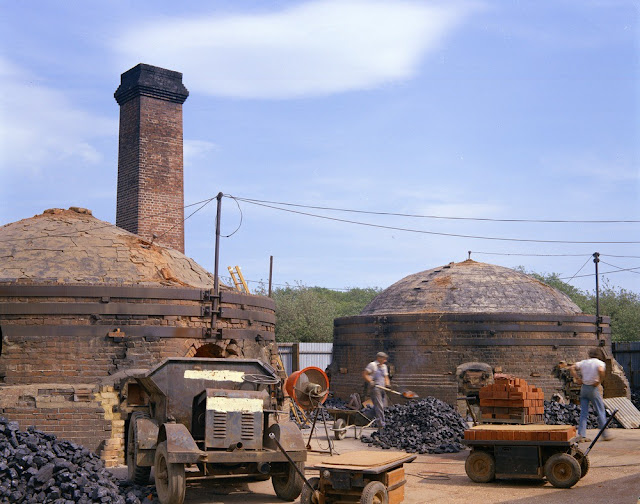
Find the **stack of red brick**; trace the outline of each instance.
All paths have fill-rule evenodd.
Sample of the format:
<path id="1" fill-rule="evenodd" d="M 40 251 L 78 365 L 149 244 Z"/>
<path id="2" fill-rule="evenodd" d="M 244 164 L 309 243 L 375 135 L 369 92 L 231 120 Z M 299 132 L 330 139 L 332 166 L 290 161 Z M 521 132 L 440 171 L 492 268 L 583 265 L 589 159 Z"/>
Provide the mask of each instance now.
<path id="1" fill-rule="evenodd" d="M 561 425 L 479 425 L 465 431 L 464 438 L 467 440 L 472 440 L 523 441 L 569 441 L 576 436 L 576 430 L 575 426 Z"/>
<path id="2" fill-rule="evenodd" d="M 516 378 L 497 378 L 494 384 L 483 387 L 479 392 L 480 404 L 483 421 L 494 421 L 507 420 L 525 424 L 532 423 L 542 423 L 544 412 L 544 394 L 541 389 L 528 385 L 524 379 Z"/>

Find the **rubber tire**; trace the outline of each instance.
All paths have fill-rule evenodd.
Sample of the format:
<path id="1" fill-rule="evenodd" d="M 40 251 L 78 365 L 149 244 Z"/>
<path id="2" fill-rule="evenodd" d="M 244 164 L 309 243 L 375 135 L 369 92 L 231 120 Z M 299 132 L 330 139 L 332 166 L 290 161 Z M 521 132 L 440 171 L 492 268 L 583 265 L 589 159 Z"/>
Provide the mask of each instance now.
<path id="1" fill-rule="evenodd" d="M 345 438 L 347 433 L 346 424 L 345 420 L 341 418 L 335 420 L 333 427 L 334 431 L 334 435 L 336 440 L 341 440 Z M 345 429 L 343 430 L 338 430 L 336 429 Z"/>
<path id="2" fill-rule="evenodd" d="M 479 483 L 486 483 L 495 480 L 495 459 L 493 455 L 487 452 L 474 450 L 470 453 L 465 462 L 465 470 L 468 477 L 473 481 Z"/>
<path id="3" fill-rule="evenodd" d="M 304 483 L 300 496 L 300 504 L 318 504 L 318 502 L 313 499 L 313 494 L 310 488 Z M 319 488 L 319 483 L 320 479 L 317 477 L 307 479 L 315 491 Z"/>
<path id="4" fill-rule="evenodd" d="M 156 490 L 160 504 L 183 504 L 186 490 L 185 471 L 185 466 L 181 463 L 167 463 L 168 457 L 167 442 L 165 441 L 158 444 L 155 455 L 154 468 Z"/>
<path id="5" fill-rule="evenodd" d="M 556 453 L 550 457 L 545 464 L 544 469 L 545 475 L 547 479 L 554 487 L 561 488 L 569 488 L 576 484 L 580 479 L 581 475 L 581 470 L 579 462 L 575 458 L 568 454 L 564 453 Z"/>
<path id="6" fill-rule="evenodd" d="M 148 484 L 151 470 L 151 467 L 143 466 L 138 466 L 136 462 L 137 432 L 136 428 L 135 428 L 137 420 L 141 418 L 151 418 L 146 413 L 137 411 L 132 413 L 129 421 L 128 434 L 128 440 L 126 453 L 128 470 L 128 480 L 138 485 L 144 486 Z"/>
<path id="7" fill-rule="evenodd" d="M 574 456 L 578 462 L 580 466 L 581 470 L 581 480 L 588 473 L 590 466 L 590 462 L 587 455 L 586 457 L 580 449 L 576 449 L 576 453 Z"/>
<path id="8" fill-rule="evenodd" d="M 295 469 L 291 465 L 290 463 L 287 463 L 288 470 L 285 476 L 275 474 L 272 478 L 272 485 L 277 496 L 284 500 L 293 501 L 301 495 L 302 490 L 305 485 L 303 480 Z M 304 473 L 304 462 L 296 462 L 297 467 Z"/>
<path id="9" fill-rule="evenodd" d="M 387 489 L 383 483 L 379 481 L 371 481 L 365 486 L 360 499 L 360 504 L 388 504 L 389 501 Z"/>

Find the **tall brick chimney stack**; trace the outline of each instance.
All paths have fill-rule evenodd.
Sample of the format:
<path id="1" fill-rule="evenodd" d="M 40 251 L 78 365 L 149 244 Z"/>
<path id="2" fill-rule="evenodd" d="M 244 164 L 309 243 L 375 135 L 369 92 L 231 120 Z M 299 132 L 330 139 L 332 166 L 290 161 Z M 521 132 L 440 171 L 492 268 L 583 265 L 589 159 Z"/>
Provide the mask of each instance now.
<path id="1" fill-rule="evenodd" d="M 182 82 L 181 73 L 145 64 L 139 64 L 121 75 L 121 84 L 113 95 L 120 106 L 120 119 L 116 225 L 149 241 L 156 235 L 155 241 L 184 253 L 184 233 L 183 132 L 182 105 L 189 94 Z"/>

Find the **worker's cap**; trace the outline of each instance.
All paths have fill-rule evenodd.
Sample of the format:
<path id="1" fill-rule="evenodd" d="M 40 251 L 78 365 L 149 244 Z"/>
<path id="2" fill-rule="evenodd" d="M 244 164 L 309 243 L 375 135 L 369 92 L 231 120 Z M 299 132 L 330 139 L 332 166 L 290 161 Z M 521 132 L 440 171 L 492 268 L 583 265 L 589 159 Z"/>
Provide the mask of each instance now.
<path id="1" fill-rule="evenodd" d="M 388 355 L 384 352 L 378 352 L 376 356 L 378 358 L 383 358 L 388 359 Z"/>

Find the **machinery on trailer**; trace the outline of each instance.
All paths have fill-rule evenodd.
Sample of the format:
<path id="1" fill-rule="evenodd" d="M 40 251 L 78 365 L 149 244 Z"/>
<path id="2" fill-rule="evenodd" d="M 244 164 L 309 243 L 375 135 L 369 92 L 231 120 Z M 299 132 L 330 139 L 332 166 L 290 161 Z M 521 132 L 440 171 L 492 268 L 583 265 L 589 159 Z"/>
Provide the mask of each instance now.
<path id="1" fill-rule="evenodd" d="M 182 504 L 188 480 L 215 480 L 227 482 L 237 479 L 271 480 L 276 494 L 286 500 L 295 500 L 302 490 L 303 480 L 296 469 L 303 470 L 307 454 L 300 429 L 276 408 L 282 395 L 279 389 L 280 380 L 272 367 L 256 359 L 169 358 L 151 370 L 133 374 L 123 388 L 121 410 L 130 411 L 126 451 L 129 479 L 139 484 L 147 484 L 153 465 L 158 496 L 162 504 Z M 275 441 L 286 449 L 294 465 L 279 449 Z"/>

